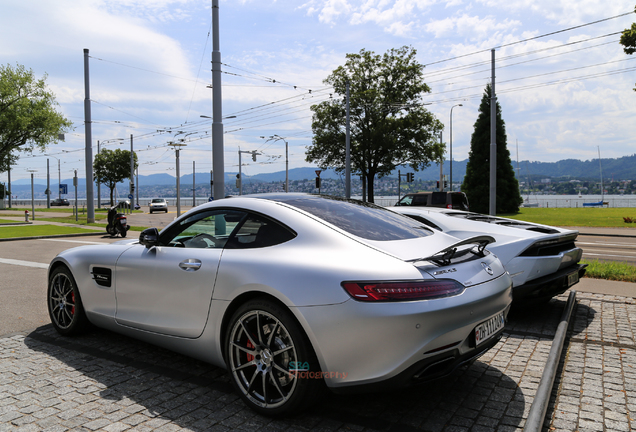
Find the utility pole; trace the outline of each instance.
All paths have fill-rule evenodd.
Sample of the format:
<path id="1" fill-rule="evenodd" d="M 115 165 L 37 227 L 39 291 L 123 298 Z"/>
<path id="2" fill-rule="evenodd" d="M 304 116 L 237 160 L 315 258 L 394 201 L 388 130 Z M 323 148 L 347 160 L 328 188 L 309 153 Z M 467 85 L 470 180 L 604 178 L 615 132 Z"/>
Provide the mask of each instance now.
<path id="1" fill-rule="evenodd" d="M 75 206 L 74 204 L 75 210 L 75 215 L 76 223 L 78 220 L 78 183 L 77 170 L 74 170 L 74 176 L 73 181 L 75 192 Z"/>
<path id="2" fill-rule="evenodd" d="M 351 199 L 351 170 L 350 147 L 350 84 L 348 80 L 346 83 L 346 146 L 345 181 L 345 195 L 347 199 Z"/>
<path id="3" fill-rule="evenodd" d="M 193 196 L 192 207 L 194 207 L 196 206 L 195 189 L 195 161 L 193 161 L 193 183 L 192 194 Z"/>
<path id="4" fill-rule="evenodd" d="M 46 190 L 47 200 L 47 208 L 50 208 L 50 173 L 49 160 L 47 157 L 47 186 Z"/>
<path id="5" fill-rule="evenodd" d="M 443 155 L 440 159 L 439 166 L 440 166 L 439 183 L 439 190 L 441 193 L 444 189 L 443 178 Z M 442 132 L 440 132 L 440 144 L 444 143 L 443 142 L 442 136 Z"/>
<path id="6" fill-rule="evenodd" d="M 31 174 L 31 194 L 32 214 L 32 220 L 35 220 L 34 201 L 34 173 L 38 171 L 36 170 L 26 170 L 29 171 Z"/>
<path id="7" fill-rule="evenodd" d="M 222 102 L 221 63 L 219 21 L 219 0 L 212 0 L 212 25 L 213 29 L 212 72 L 213 110 L 212 133 L 213 172 L 214 178 L 214 196 L 217 200 L 225 197 L 224 161 L 223 127 L 222 120 Z"/>
<path id="8" fill-rule="evenodd" d="M 130 213 L 131 215 L 134 208 L 135 201 L 134 198 L 135 183 L 134 174 L 134 162 L 133 139 L 133 133 L 130 136 Z"/>
<path id="9" fill-rule="evenodd" d="M 491 135 L 490 150 L 490 185 L 489 208 L 489 215 L 494 216 L 496 215 L 496 183 L 497 155 L 496 132 L 496 107 L 497 101 L 495 89 L 495 50 L 491 49 L 491 93 L 490 110 L 491 118 L 490 131 Z"/>
<path id="10" fill-rule="evenodd" d="M 179 152 L 179 148 L 187 145 L 183 143 L 178 143 L 170 142 L 168 145 L 173 147 L 175 149 L 176 161 L 176 175 L 177 197 L 177 217 L 181 215 L 180 200 L 180 171 Z"/>
<path id="11" fill-rule="evenodd" d="M 101 197 L 100 180 L 101 179 L 97 178 L 97 208 L 100 209 L 101 209 Z M 97 154 L 99 157 L 100 151 L 100 142 L 98 139 L 97 144 Z"/>
<path id="12" fill-rule="evenodd" d="M 93 167 L 92 144 L 92 130 L 90 96 L 89 71 L 89 50 L 84 48 L 84 64 L 85 86 L 85 100 L 84 104 L 85 120 L 85 160 L 86 182 L 87 217 L 87 223 L 95 223 L 93 184 Z"/>

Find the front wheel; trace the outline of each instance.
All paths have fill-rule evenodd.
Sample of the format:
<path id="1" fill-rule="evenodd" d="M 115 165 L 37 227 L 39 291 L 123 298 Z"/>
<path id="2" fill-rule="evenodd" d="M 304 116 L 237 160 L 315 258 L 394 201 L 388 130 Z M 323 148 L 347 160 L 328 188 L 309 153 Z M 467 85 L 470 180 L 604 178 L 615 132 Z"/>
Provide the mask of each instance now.
<path id="1" fill-rule="evenodd" d="M 273 416 L 299 412 L 313 402 L 324 387 L 317 359 L 309 341 L 298 323 L 287 309 L 273 302 L 263 299 L 256 299 L 245 303 L 233 314 L 226 333 L 226 361 L 234 386 L 245 403 L 252 409 L 261 414 Z"/>
<path id="2" fill-rule="evenodd" d="M 53 325 L 57 332 L 63 335 L 68 336 L 82 333 L 89 327 L 89 323 L 85 313 L 77 285 L 70 271 L 65 267 L 59 267 L 52 272 L 50 277 L 47 292 L 47 300 L 49 316 Z"/>

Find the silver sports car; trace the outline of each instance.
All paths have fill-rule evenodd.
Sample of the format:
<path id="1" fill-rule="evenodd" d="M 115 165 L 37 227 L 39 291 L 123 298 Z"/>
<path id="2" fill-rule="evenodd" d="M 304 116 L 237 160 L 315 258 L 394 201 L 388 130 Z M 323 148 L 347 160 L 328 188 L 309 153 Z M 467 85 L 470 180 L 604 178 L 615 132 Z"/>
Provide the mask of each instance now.
<path id="1" fill-rule="evenodd" d="M 406 217 L 367 203 L 331 197 L 288 193 L 224 199 L 193 208 L 159 232 L 153 227 L 142 232 L 138 241 L 127 240 L 107 245 L 77 247 L 60 253 L 49 265 L 47 303 L 53 325 L 63 336 L 82 332 L 90 323 L 183 353 L 228 369 L 235 387 L 247 405 L 265 415 L 279 415 L 296 411 L 306 406 L 325 385 L 334 392 L 415 384 L 449 374 L 460 365 L 470 363 L 499 341 L 511 301 L 511 279 L 498 259 L 485 248 L 493 237 L 481 235 L 460 241 Z"/>
<path id="2" fill-rule="evenodd" d="M 544 302 L 555 296 L 564 292 L 579 281 L 585 273 L 587 264 L 580 264 L 583 250 L 575 246 L 578 231 L 463 211 L 446 209 L 396 206 L 389 209 L 408 216 L 430 227 L 460 239 L 469 238 L 479 234 L 491 235 L 497 241 L 487 246 L 501 261 L 513 279 L 513 298 L 515 304 L 528 304 Z"/>

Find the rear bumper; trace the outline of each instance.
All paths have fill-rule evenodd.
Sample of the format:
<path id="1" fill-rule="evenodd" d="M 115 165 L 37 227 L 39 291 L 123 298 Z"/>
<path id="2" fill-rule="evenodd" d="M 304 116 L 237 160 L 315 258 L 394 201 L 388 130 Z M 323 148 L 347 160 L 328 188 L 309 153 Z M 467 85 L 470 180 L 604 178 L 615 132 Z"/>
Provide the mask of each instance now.
<path id="1" fill-rule="evenodd" d="M 407 387 L 415 386 L 439 379 L 452 374 L 455 370 L 464 365 L 469 365 L 497 344 L 502 336 L 504 329 L 502 328 L 499 332 L 482 344 L 465 353 L 461 354 L 459 349 L 455 349 L 441 353 L 435 356 L 424 359 L 414 364 L 399 374 L 389 379 L 379 382 L 343 387 L 329 388 L 335 393 L 341 394 L 360 393 L 383 391 Z"/>
<path id="2" fill-rule="evenodd" d="M 566 291 L 571 286 L 577 283 L 579 278 L 583 277 L 586 271 L 587 264 L 575 264 L 549 275 L 529 281 L 521 286 L 513 287 L 512 293 L 513 295 L 513 304 L 522 301 L 538 301 L 547 300 Z M 578 278 L 575 283 L 571 283 L 571 275 L 578 273 Z"/>

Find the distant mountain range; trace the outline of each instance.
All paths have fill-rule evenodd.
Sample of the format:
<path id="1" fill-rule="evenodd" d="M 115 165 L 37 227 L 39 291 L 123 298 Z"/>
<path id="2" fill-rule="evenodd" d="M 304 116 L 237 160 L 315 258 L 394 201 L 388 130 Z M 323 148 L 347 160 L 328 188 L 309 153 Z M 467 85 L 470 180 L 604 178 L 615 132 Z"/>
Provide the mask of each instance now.
<path id="1" fill-rule="evenodd" d="M 519 174 L 522 180 L 529 177 L 533 179 L 542 178 L 569 178 L 583 180 L 598 180 L 600 176 L 598 159 L 584 161 L 571 159 L 554 162 L 537 162 L 523 161 L 519 162 Z M 602 159 L 603 178 L 609 180 L 631 180 L 636 179 L 636 154 L 615 159 Z M 175 177 L 165 173 L 139 176 L 139 187 L 150 186 L 175 185 L 176 181 Z M 281 182 L 285 180 L 285 171 L 260 174 L 250 176 L 244 175 L 243 182 Z M 289 174 L 290 181 L 314 179 L 316 175 L 316 168 L 307 167 L 290 169 Z M 439 165 L 433 165 L 422 171 L 414 172 L 415 180 L 434 181 L 439 179 Z M 468 160 L 453 161 L 453 177 L 456 182 L 464 177 Z M 30 188 L 31 179 L 20 179 L 11 183 L 15 192 Z M 210 172 L 196 173 L 195 184 L 210 184 Z M 321 179 L 338 179 L 344 177 L 331 169 L 321 171 Z M 192 185 L 192 173 L 181 176 L 181 185 Z M 236 179 L 236 172 L 225 172 L 225 183 L 232 182 Z M 72 179 L 62 179 L 62 184 L 67 184 L 70 194 L 74 188 Z M 38 185 L 37 190 L 46 185 L 46 179 L 34 179 L 34 185 Z M 85 191 L 85 180 L 80 178 L 78 182 L 78 191 Z M 53 197 L 57 188 L 57 179 L 52 175 L 51 180 L 51 187 L 54 191 Z M 450 169 L 450 161 L 444 161 L 443 172 L 447 175 Z M 406 166 L 400 168 L 401 174 L 414 171 Z M 513 166 L 517 174 L 517 163 L 513 161 Z M 397 170 L 390 176 L 397 178 Z M 126 180 L 121 185 L 129 185 Z"/>

